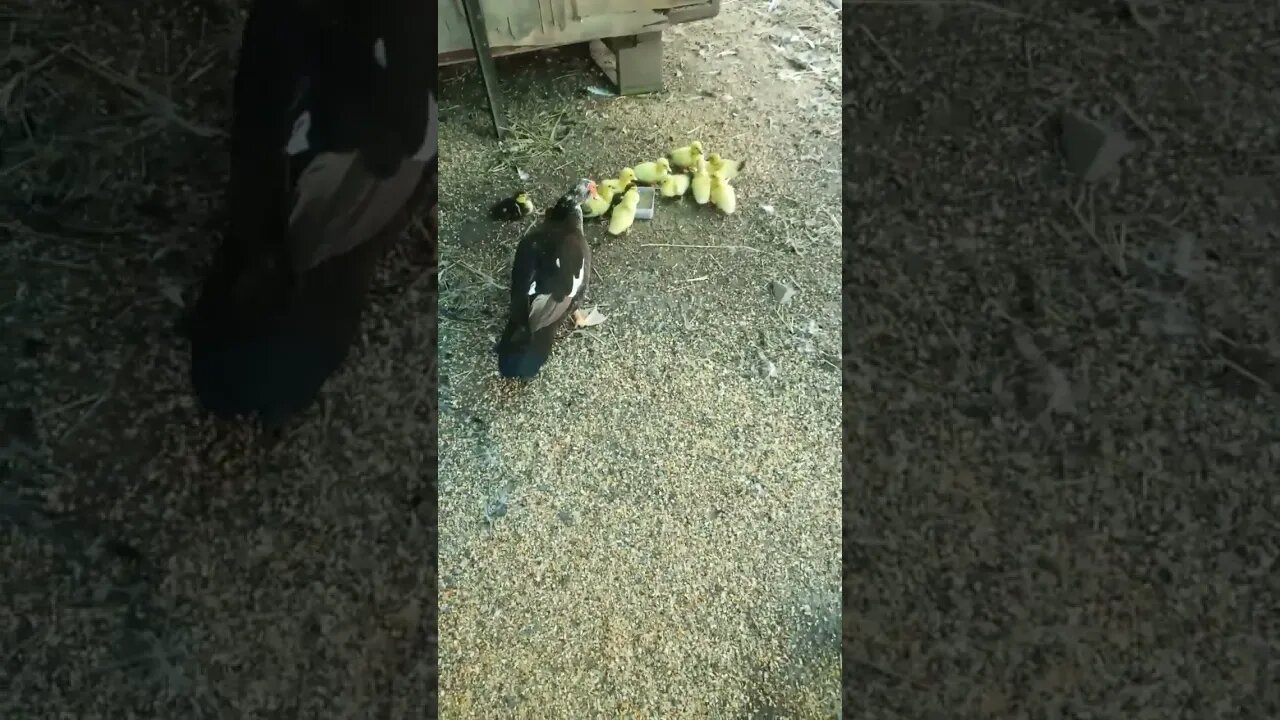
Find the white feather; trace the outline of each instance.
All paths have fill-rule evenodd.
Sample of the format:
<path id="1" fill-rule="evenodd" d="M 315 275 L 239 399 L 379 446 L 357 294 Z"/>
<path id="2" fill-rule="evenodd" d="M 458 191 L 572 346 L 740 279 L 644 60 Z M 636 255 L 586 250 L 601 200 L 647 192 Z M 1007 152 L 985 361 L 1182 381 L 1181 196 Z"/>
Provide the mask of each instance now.
<path id="1" fill-rule="evenodd" d="M 555 260 L 556 267 L 559 268 L 561 267 L 561 262 L 560 258 L 557 257 Z"/>
<path id="2" fill-rule="evenodd" d="M 311 122 L 310 112 L 304 111 L 295 121 L 290 139 L 285 149 L 286 153 L 290 155 L 296 155 L 309 150 L 309 133 Z"/>
<path id="3" fill-rule="evenodd" d="M 385 44 L 382 38 L 377 38 L 373 47 L 373 55 L 376 63 L 381 67 L 385 69 L 387 66 Z"/>
<path id="4" fill-rule="evenodd" d="M 536 280 L 530 285 L 528 292 L 529 295 L 532 296 L 537 294 L 537 285 Z"/>
<path id="5" fill-rule="evenodd" d="M 571 297 L 576 297 L 577 294 L 582 284 L 585 271 L 585 259 L 578 273 L 573 277 L 573 281 L 569 295 Z"/>

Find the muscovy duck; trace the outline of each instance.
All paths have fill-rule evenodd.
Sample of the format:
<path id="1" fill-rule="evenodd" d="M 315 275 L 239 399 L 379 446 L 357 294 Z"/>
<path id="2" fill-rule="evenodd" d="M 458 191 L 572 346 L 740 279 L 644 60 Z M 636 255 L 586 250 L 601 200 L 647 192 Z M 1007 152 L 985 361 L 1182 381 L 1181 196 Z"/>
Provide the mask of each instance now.
<path id="1" fill-rule="evenodd" d="M 339 368 L 356 336 L 375 264 L 404 229 L 423 200 L 434 210 L 437 155 L 436 52 L 433 7 L 418 0 L 256 0 L 245 25 L 235 82 L 228 198 L 229 226 L 186 327 L 191 341 L 191 376 L 196 396 L 207 409 L 220 416 L 257 415 L 267 428 L 275 428 L 313 402 L 323 384 Z"/>
<path id="2" fill-rule="evenodd" d="M 586 290 L 590 273 L 590 250 L 584 234 L 582 204 L 596 193 L 595 183 L 583 178 L 547 211 L 542 221 L 522 237 L 517 246 L 511 272 L 510 316 L 496 348 L 500 375 L 508 378 L 526 380 L 536 376 L 548 358 L 557 329 Z"/>

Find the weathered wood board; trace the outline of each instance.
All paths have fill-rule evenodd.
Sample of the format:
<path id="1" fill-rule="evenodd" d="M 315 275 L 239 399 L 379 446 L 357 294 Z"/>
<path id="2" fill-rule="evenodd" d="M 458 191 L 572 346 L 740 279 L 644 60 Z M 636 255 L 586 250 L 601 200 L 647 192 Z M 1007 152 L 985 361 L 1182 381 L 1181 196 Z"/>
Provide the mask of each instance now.
<path id="1" fill-rule="evenodd" d="M 674 23 L 711 17 L 718 12 L 719 0 L 480 0 L 490 45 L 495 56 L 662 30 Z M 474 55 L 461 0 L 439 0 L 439 62 L 443 64 L 473 60 Z"/>

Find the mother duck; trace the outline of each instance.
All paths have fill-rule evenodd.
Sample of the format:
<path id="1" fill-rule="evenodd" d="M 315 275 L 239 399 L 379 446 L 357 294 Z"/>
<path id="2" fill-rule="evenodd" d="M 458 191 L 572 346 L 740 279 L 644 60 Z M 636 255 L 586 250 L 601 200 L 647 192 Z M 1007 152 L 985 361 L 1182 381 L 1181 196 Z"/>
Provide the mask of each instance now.
<path id="1" fill-rule="evenodd" d="M 511 274 L 509 319 L 496 347 L 500 375 L 511 379 L 528 380 L 536 376 L 549 356 L 557 329 L 587 288 L 591 262 L 590 250 L 584 235 L 582 204 L 596 193 L 595 183 L 583 178 L 547 211 L 542 222 L 523 236 L 517 246 Z"/>
<path id="2" fill-rule="evenodd" d="M 433 189 L 437 162 L 436 48 L 427 39 L 434 36 L 434 11 L 422 0 L 256 0 L 247 21 L 235 80 L 228 201 L 230 224 L 187 326 L 192 345 L 191 374 L 195 392 L 204 407 L 221 416 L 256 415 L 271 429 L 311 405 L 325 381 L 339 368 L 356 336 L 376 262 L 407 225 L 417 207 Z"/>

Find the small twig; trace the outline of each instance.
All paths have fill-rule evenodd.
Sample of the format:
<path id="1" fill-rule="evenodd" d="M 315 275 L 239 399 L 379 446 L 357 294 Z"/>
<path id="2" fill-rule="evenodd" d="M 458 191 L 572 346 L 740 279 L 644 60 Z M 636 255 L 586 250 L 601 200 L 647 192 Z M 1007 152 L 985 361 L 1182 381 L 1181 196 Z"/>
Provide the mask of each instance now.
<path id="1" fill-rule="evenodd" d="M 970 377 L 977 377 L 978 373 L 974 366 L 970 357 L 970 351 L 961 341 L 943 314 L 937 302 L 926 293 L 922 293 L 933 311 L 937 319 L 959 354 Z"/>
<path id="2" fill-rule="evenodd" d="M 908 74 L 895 57 L 888 49 L 872 32 L 869 28 L 859 23 L 858 27 L 877 49 L 881 52 L 892 67 L 903 77 L 908 77 Z"/>
<path id="3" fill-rule="evenodd" d="M 45 411 L 45 416 L 56 416 L 60 414 L 83 406 L 96 399 L 94 395 L 87 395 L 76 400 L 70 401 L 52 409 Z"/>
<path id="4" fill-rule="evenodd" d="M 1079 201 L 1075 203 L 1067 202 L 1068 206 L 1077 219 L 1082 229 L 1094 242 L 1103 254 L 1109 260 L 1122 276 L 1128 276 L 1127 269 L 1123 254 L 1116 254 L 1098 235 L 1096 229 L 1096 215 L 1092 208 L 1092 196 L 1089 195 L 1091 207 L 1090 215 L 1086 218 L 1079 208 Z M 1054 227 L 1061 234 L 1065 232 L 1053 222 Z"/>
<path id="5" fill-rule="evenodd" d="M 1115 93 L 1113 97 L 1117 104 L 1135 126 L 1158 148 L 1160 147 L 1160 141 L 1151 129 L 1125 101 L 1119 93 Z"/>
<path id="6" fill-rule="evenodd" d="M 178 113 L 176 103 L 171 99 L 162 95 L 133 79 L 116 72 L 90 59 L 78 57 L 64 49 L 56 49 L 61 56 L 90 71 L 108 82 L 135 94 L 140 105 L 149 105 L 161 116 L 198 137 L 211 138 L 225 136 L 225 132 L 220 129 L 204 126 L 185 119 Z"/>
<path id="7" fill-rule="evenodd" d="M 1252 381 L 1269 394 L 1273 394 L 1276 392 L 1274 387 L 1271 383 L 1234 361 L 1224 355 L 1220 355 L 1220 358 L 1227 367 L 1241 375 L 1243 377 Z"/>
<path id="8" fill-rule="evenodd" d="M 82 272 L 91 272 L 98 269 L 92 265 L 60 260 L 50 258 L 32 257 L 22 258 L 22 261 L 34 264 L 47 266 Z"/>
<path id="9" fill-rule="evenodd" d="M 111 393 L 109 389 L 99 394 L 91 406 L 83 412 L 79 419 L 67 428 L 61 435 L 60 440 L 64 441 L 88 419 L 105 401 Z"/>
<path id="10" fill-rule="evenodd" d="M 729 250 L 738 249 L 759 252 L 759 249 L 748 246 L 740 245 L 705 245 L 683 244 L 640 244 L 639 247 L 653 247 L 674 248 L 697 249 L 724 249 Z"/>
<path id="11" fill-rule="evenodd" d="M 36 156 L 32 155 L 21 160 L 6 168 L 0 169 L 0 179 L 32 163 L 36 158 Z"/>
<path id="12" fill-rule="evenodd" d="M 457 264 L 461 266 L 480 278 L 488 282 L 492 286 L 501 288 L 505 286 L 499 284 L 492 276 L 474 268 L 465 262 L 463 261 L 457 261 Z"/>
<path id="13" fill-rule="evenodd" d="M 67 428 L 60 437 L 60 441 L 66 441 L 109 397 L 113 395 L 121 377 L 132 364 L 139 351 L 134 349 L 128 356 L 120 367 L 114 374 L 109 384 L 96 399 L 93 404 L 82 413 L 78 420 Z"/>

